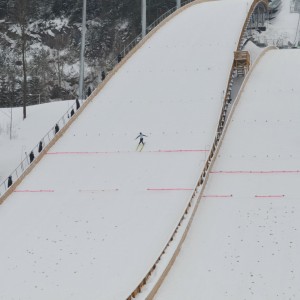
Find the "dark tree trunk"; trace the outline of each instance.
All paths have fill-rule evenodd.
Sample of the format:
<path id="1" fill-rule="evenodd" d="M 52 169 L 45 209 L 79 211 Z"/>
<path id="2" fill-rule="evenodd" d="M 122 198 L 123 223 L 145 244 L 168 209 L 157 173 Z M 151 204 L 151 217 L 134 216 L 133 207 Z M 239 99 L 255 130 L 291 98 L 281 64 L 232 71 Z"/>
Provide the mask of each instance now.
<path id="1" fill-rule="evenodd" d="M 26 119 L 27 113 L 26 114 L 27 96 L 27 75 L 26 56 L 26 36 L 25 29 L 22 25 L 22 56 L 23 74 L 23 119 Z"/>

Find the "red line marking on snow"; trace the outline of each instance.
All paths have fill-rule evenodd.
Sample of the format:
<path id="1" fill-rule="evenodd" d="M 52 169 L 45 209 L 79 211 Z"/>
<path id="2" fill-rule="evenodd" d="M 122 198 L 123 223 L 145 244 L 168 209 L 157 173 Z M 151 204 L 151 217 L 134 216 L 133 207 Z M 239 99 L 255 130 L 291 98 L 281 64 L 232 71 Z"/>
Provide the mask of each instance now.
<path id="1" fill-rule="evenodd" d="M 254 171 L 248 170 L 250 171 L 212 171 L 209 173 L 214 174 L 291 174 L 300 173 L 300 170 L 277 170 L 263 171 L 265 170 L 259 171 Z"/>
<path id="2" fill-rule="evenodd" d="M 52 193 L 55 191 L 53 190 L 16 190 L 13 192 L 18 193 Z"/>
<path id="3" fill-rule="evenodd" d="M 90 189 L 92 190 L 78 190 L 78 192 L 85 192 L 89 193 L 100 192 L 110 192 L 119 191 L 119 189 L 94 189 L 96 190 Z"/>
<path id="4" fill-rule="evenodd" d="M 187 188 L 148 188 L 145 190 L 150 191 L 190 191 L 195 189 Z"/>
<path id="5" fill-rule="evenodd" d="M 255 198 L 281 198 L 285 197 L 285 195 L 255 195 Z"/>
<path id="6" fill-rule="evenodd" d="M 150 152 L 156 152 L 160 153 L 160 152 L 165 153 L 169 153 L 176 152 L 174 153 L 182 152 L 180 153 L 185 152 L 208 152 L 211 150 L 196 149 L 194 150 L 185 149 L 181 150 L 163 150 L 147 151 Z M 146 150 L 145 152 L 147 152 Z"/>
<path id="7" fill-rule="evenodd" d="M 96 151 L 97 152 L 82 151 L 74 152 L 70 151 L 68 152 L 47 152 L 47 155 L 90 155 L 109 154 L 117 154 L 130 153 L 134 153 L 137 151 L 104 151 L 100 152 Z M 193 153 L 204 152 L 208 152 L 211 150 L 195 149 L 176 149 L 174 150 L 158 150 L 142 151 L 145 153 Z"/>
<path id="8" fill-rule="evenodd" d="M 231 195 L 203 195 L 204 198 L 229 198 L 233 197 L 232 193 Z"/>
<path id="9" fill-rule="evenodd" d="M 47 152 L 47 155 L 92 155 L 103 154 L 107 154 L 120 153 L 122 152 Z"/>

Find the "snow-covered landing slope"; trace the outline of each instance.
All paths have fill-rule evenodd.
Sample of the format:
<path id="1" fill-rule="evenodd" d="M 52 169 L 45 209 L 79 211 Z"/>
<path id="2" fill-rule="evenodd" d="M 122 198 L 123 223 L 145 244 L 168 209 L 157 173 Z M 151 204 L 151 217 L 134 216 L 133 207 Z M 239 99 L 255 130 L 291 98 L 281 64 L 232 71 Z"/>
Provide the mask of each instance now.
<path id="1" fill-rule="evenodd" d="M 172 269 L 155 299 L 211 299 L 251 299 L 255 300 L 276 299 L 300 299 L 300 201 L 300 130 L 300 89 L 299 84 L 300 50 L 272 50 L 265 55 L 253 72 L 231 119 L 218 156 L 213 168 L 189 234 Z"/>
<path id="2" fill-rule="evenodd" d="M 146 274 L 161 252 L 182 215 L 200 174 L 209 148 L 213 140 L 232 61 L 242 26 L 250 5 L 247 1 L 229 0 L 225 1 L 197 4 L 185 10 L 167 23 L 136 52 L 115 75 L 96 98 L 92 101 L 59 141 L 0 208 L 0 299 L 73 299 L 125 299 Z M 137 142 L 135 138 L 140 131 L 147 135 L 144 152 L 135 152 Z"/>

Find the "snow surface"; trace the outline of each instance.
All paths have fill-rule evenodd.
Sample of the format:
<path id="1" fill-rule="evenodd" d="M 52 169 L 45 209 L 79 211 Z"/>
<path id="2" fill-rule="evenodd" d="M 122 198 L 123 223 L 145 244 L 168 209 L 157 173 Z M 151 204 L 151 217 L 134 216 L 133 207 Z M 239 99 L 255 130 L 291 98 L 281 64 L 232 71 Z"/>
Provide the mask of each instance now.
<path id="1" fill-rule="evenodd" d="M 11 173 L 21 162 L 25 156 L 25 152 L 29 153 L 40 140 L 55 124 L 74 102 L 75 101 L 62 101 L 58 102 L 54 102 L 45 104 L 28 106 L 27 109 L 27 118 L 23 120 L 23 107 L 13 108 L 0 108 L 0 152 L 2 157 L 1 161 L 0 176 L 0 183 L 6 179 Z M 11 112 L 12 114 L 12 135 L 10 140 L 10 134 Z M 38 96 L 31 96 L 37 98 L 38 103 Z"/>
<path id="2" fill-rule="evenodd" d="M 45 157 L 0 208 L 0 235 L 1 239 L 0 256 L 0 299 L 95 299 L 125 299 L 150 269 L 165 245 L 183 213 L 203 167 L 207 152 L 213 140 L 235 49 L 250 3 L 239 0 L 228 1 L 197 4 L 185 10 L 162 27 L 113 77 Z M 136 152 L 136 137 L 140 131 L 147 135 L 144 152 Z M 166 191 L 154 190 L 161 188 L 175 189 Z M 212 23 L 213 16 L 219 17 Z"/>
<path id="3" fill-rule="evenodd" d="M 244 51 L 248 51 L 250 55 L 251 65 L 253 65 L 255 61 L 260 55 L 264 50 L 266 48 L 262 48 L 255 45 L 252 41 L 248 41 L 244 47 L 243 49 Z"/>
<path id="4" fill-rule="evenodd" d="M 189 233 L 178 257 L 155 299 L 248 299 L 262 300 L 269 299 L 300 299 L 300 260 L 299 256 L 300 244 L 300 193 L 299 189 L 300 171 L 300 89 L 299 84 L 300 50 L 271 50 L 265 55 L 253 72 L 232 117 L 218 156 L 213 168 Z"/>
<path id="5" fill-rule="evenodd" d="M 296 43 L 297 33 L 297 28 L 300 16 L 298 13 L 291 13 L 290 7 L 291 3 L 291 0 L 281 0 L 282 3 L 279 11 L 275 18 L 267 22 L 266 23 L 267 30 L 263 32 L 259 33 L 255 31 L 252 32 L 255 37 L 258 41 L 267 45 L 270 45 L 282 47 L 290 45 L 294 45 Z"/>

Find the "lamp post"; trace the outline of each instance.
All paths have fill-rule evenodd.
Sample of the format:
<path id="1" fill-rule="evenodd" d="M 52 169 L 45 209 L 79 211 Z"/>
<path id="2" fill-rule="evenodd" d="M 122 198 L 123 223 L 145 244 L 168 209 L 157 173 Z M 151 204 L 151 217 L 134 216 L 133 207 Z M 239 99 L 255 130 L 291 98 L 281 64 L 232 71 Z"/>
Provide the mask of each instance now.
<path id="1" fill-rule="evenodd" d="M 10 141 L 12 138 L 12 130 L 13 116 L 13 112 L 12 107 L 11 105 L 10 114 Z"/>
<path id="2" fill-rule="evenodd" d="M 177 5 L 177 9 L 179 9 L 181 6 L 181 0 L 176 0 Z"/>
<path id="3" fill-rule="evenodd" d="M 86 25 L 86 0 L 83 0 L 83 4 L 82 23 L 82 31 L 81 46 L 80 65 L 80 69 L 79 88 L 79 92 L 78 94 L 79 100 L 83 100 L 83 90 L 84 72 L 84 61 L 85 43 Z"/>
<path id="4" fill-rule="evenodd" d="M 40 94 L 27 94 L 30 96 L 38 96 L 39 98 L 39 105 L 41 103 L 40 98 Z"/>
<path id="5" fill-rule="evenodd" d="M 142 38 L 144 38 L 146 34 L 146 22 L 147 24 L 146 17 L 146 11 L 147 9 L 146 0 L 140 0 L 142 1 L 141 6 L 142 7 L 141 12 L 141 18 L 142 22 L 141 20 L 142 26 Z"/>

